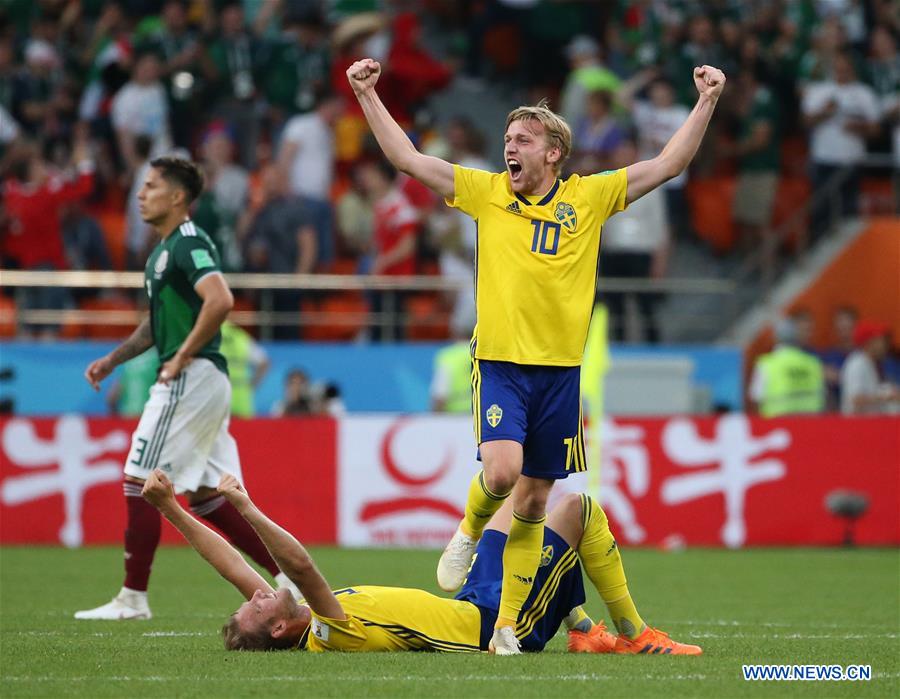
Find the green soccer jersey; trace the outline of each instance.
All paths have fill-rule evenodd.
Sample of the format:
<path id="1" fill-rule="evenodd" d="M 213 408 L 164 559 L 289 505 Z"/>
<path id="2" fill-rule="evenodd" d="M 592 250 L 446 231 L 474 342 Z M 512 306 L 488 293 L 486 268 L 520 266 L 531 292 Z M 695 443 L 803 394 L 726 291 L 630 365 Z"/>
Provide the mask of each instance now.
<path id="1" fill-rule="evenodd" d="M 210 237 L 190 220 L 186 220 L 171 234 L 157 245 L 151 254 L 145 268 L 145 286 L 150 300 L 151 326 L 155 345 L 158 351 L 161 364 L 170 359 L 181 346 L 196 323 L 202 304 L 202 299 L 194 288 L 197 282 L 208 274 L 220 272 L 219 255 Z M 218 332 L 195 356 L 209 359 L 227 376 L 227 362 L 219 350 L 222 334 Z"/>

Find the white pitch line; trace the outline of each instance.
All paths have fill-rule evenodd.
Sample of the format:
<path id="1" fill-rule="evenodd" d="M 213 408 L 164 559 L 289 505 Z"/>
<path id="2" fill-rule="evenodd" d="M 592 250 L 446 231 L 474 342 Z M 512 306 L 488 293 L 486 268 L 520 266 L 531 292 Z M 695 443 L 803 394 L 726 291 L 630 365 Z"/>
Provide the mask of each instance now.
<path id="1" fill-rule="evenodd" d="M 31 630 L 29 631 L 2 631 L 3 635 L 13 635 L 26 636 L 47 637 L 62 636 L 83 637 L 87 636 L 96 637 L 108 637 L 114 634 L 110 632 L 91 632 L 89 633 L 73 631 L 43 631 Z"/>
<path id="2" fill-rule="evenodd" d="M 846 628 L 848 624 L 811 622 L 805 623 L 775 622 L 759 622 L 728 620 L 708 620 L 704 621 L 694 620 L 655 619 L 654 623 L 660 626 L 691 626 L 724 627 L 783 628 L 837 629 Z M 883 628 L 883 624 L 858 624 L 854 622 L 853 627 L 858 628 Z"/>
<path id="3" fill-rule="evenodd" d="M 195 676 L 113 676 L 107 677 L 95 676 L 62 677 L 40 676 L 8 676 L 0 679 L 15 682 L 175 682 L 194 681 L 198 679 L 215 681 L 220 678 L 199 678 Z M 434 681 L 515 681 L 523 679 L 521 675 L 471 675 L 408 675 L 357 677 L 342 677 L 341 681 L 363 682 Z M 582 674 L 531 676 L 527 677 L 528 681 L 563 681 L 580 682 L 622 679 L 617 676 L 592 673 Z M 633 678 L 666 682 L 674 680 L 689 681 L 706 680 L 710 676 L 703 674 L 665 675 L 629 675 Z M 293 676 L 248 677 L 240 678 L 239 682 L 309 682 L 309 675 Z M 223 677 L 221 681 L 233 681 Z"/>
<path id="4" fill-rule="evenodd" d="M 864 634 L 804 634 L 800 633 L 786 634 L 748 634 L 744 633 L 724 634 L 712 632 L 686 632 L 685 637 L 697 639 L 710 638 L 733 639 L 747 638 L 768 639 L 787 639 L 791 640 L 804 639 L 830 639 L 853 640 L 885 638 L 900 638 L 900 634 L 896 633 Z"/>
<path id="5" fill-rule="evenodd" d="M 710 627 L 723 626 L 733 626 L 737 628 L 748 626 L 756 629 L 760 628 L 773 629 L 846 629 L 848 624 L 810 622 L 800 623 L 792 623 L 785 621 L 738 621 L 731 619 L 710 619 L 706 621 L 702 621 L 683 619 L 654 619 L 654 623 L 658 623 L 661 626 L 706 626 Z M 880 629 L 884 628 L 884 624 L 858 624 L 854 621 L 853 628 Z"/>

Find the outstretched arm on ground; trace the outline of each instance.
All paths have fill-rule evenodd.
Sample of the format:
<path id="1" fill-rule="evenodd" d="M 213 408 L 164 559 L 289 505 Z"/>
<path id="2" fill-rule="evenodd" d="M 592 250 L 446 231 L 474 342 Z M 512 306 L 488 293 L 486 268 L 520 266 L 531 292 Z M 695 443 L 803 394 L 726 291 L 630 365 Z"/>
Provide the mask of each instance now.
<path id="1" fill-rule="evenodd" d="M 218 487 L 218 492 L 229 501 L 255 530 L 280 568 L 298 587 L 310 609 L 317 614 L 324 617 L 341 620 L 346 618 L 343 609 L 309 554 L 296 538 L 270 519 L 253 503 L 240 483 L 232 475 L 224 475 Z"/>
<path id="2" fill-rule="evenodd" d="M 220 575 L 237 588 L 246 599 L 250 599 L 257 589 L 270 593 L 273 588 L 244 559 L 241 554 L 224 539 L 184 510 L 176 499 L 172 483 L 162 471 L 156 470 L 150 474 L 144 485 L 142 494 L 184 537 L 193 548 L 218 571 Z"/>
<path id="3" fill-rule="evenodd" d="M 710 66 L 702 66 L 694 69 L 694 81 L 699 93 L 698 101 L 686 121 L 671 138 L 661 153 L 655 158 L 633 164 L 626 169 L 628 183 L 627 188 L 626 203 L 629 204 L 684 171 L 695 155 L 703 138 L 726 80 L 723 71 Z"/>
<path id="4" fill-rule="evenodd" d="M 424 155 L 418 151 L 382 103 L 374 88 L 381 73 L 381 65 L 372 59 L 363 59 L 352 64 L 346 71 L 347 77 L 362 108 L 369 125 L 384 154 L 396 168 L 421 182 L 444 198 L 450 200 L 454 199 L 454 173 L 452 164 L 438 158 Z"/>

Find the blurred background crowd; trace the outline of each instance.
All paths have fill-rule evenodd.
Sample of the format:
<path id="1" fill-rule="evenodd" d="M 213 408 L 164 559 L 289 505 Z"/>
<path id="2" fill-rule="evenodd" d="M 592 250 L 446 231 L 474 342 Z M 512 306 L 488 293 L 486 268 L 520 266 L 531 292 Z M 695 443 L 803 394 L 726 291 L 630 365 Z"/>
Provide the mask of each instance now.
<path id="1" fill-rule="evenodd" d="M 503 118 L 510 107 L 547 97 L 572 125 L 575 149 L 565 172 L 594 173 L 656 155 L 684 120 L 695 100 L 691 68 L 707 63 L 722 68 L 730 79 L 708 136 L 690 170 L 609 222 L 605 229 L 600 273 L 604 278 L 666 278 L 680 250 L 727 271 L 763 249 L 763 265 L 789 256 L 828 232 L 829 216 L 897 212 L 894 174 L 900 162 L 900 14 L 891 0 L 618 0 L 607 2 L 512 0 L 6 0 L 0 7 L 0 176 L 4 185 L 0 219 L 0 266 L 6 269 L 138 270 L 155 242 L 137 213 L 135 197 L 150 158 L 175 150 L 201 162 L 208 180 L 192 216 L 217 242 L 226 270 L 235 272 L 438 275 L 460 280 L 459 294 L 395 294 L 389 302 L 412 316 L 442 313 L 447 322 L 412 331 L 399 320 L 391 338 L 438 339 L 469 334 L 474 320 L 471 283 L 475 225 L 381 160 L 343 73 L 355 58 L 373 56 L 386 67 L 378 89 L 385 103 L 420 149 L 472 167 L 501 170 Z M 286 312 L 338 309 L 381 310 L 385 296 L 284 290 L 273 293 L 272 310 Z M 49 288 L 33 292 L 24 302 L 42 308 L 132 308 L 141 301 L 119 292 Z M 613 340 L 626 339 L 625 303 L 636 306 L 643 341 L 659 342 L 658 295 L 607 293 Z M 276 339 L 352 339 L 365 331 L 358 326 L 320 327 L 276 326 Z M 45 335 L 85 336 L 82 326 L 43 327 Z M 259 295 L 242 290 L 237 308 L 259 308 Z M 377 341 L 383 327 L 367 334 Z"/>

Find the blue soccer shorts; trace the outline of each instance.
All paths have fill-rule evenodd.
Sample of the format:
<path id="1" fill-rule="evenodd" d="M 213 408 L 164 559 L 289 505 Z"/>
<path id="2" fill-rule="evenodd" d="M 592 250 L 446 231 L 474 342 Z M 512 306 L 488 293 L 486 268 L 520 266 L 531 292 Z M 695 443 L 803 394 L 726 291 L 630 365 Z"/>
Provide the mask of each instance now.
<path id="1" fill-rule="evenodd" d="M 474 424 L 477 444 L 499 440 L 511 440 L 522 444 L 524 455 L 522 474 L 531 477 L 552 480 L 567 478 L 569 474 L 586 470 L 580 383 L 580 367 L 563 367 L 520 365 L 508 362 L 473 359 L 472 379 Z"/>

